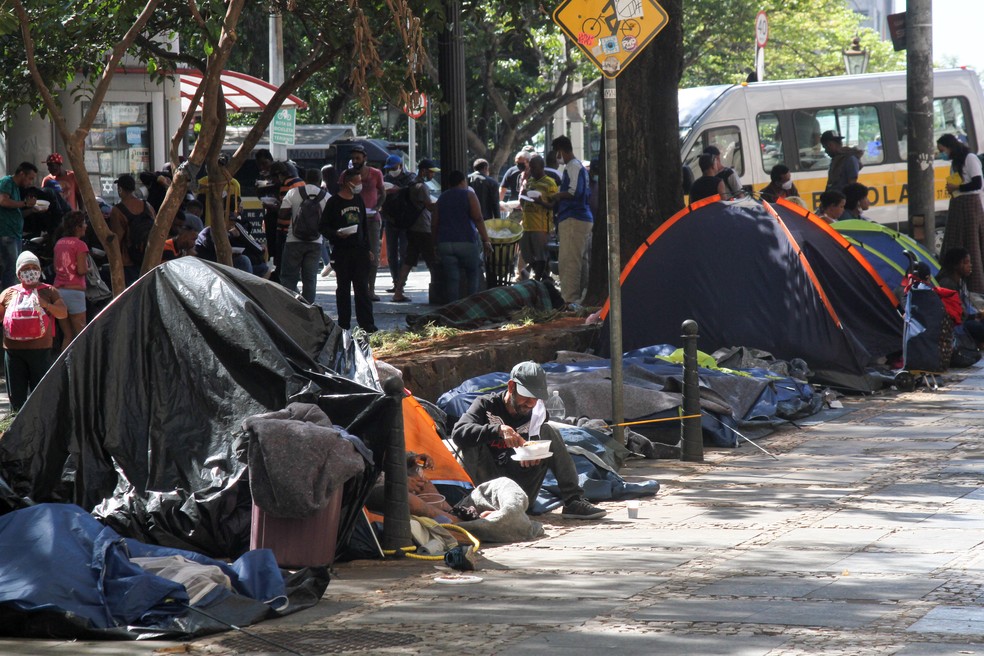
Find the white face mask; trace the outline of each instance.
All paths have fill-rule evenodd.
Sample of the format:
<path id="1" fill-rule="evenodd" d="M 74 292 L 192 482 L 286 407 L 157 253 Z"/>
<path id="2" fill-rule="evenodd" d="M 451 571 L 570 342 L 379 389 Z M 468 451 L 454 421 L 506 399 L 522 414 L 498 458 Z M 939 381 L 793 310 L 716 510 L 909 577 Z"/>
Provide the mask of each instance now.
<path id="1" fill-rule="evenodd" d="M 356 194 L 360 194 L 363 188 L 363 184 L 359 184 L 352 187 L 351 188 L 352 193 L 358 195 Z"/>
<path id="2" fill-rule="evenodd" d="M 399 177 L 399 175 L 403 172 L 399 169 L 392 169 L 386 173 L 388 176 L 394 178 Z"/>
<path id="3" fill-rule="evenodd" d="M 25 285 L 32 286 L 38 284 L 41 278 L 41 271 L 37 269 L 23 269 L 18 274 L 18 279 Z"/>
<path id="4" fill-rule="evenodd" d="M 792 188 L 793 184 L 792 180 L 789 180 L 782 183 L 782 189 L 786 190 L 790 190 Z"/>

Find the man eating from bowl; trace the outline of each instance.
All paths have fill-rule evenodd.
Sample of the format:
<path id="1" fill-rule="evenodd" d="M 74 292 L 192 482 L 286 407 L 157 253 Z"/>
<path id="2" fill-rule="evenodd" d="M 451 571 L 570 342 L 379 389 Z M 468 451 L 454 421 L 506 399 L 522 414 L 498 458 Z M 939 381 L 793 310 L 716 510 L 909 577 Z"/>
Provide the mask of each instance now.
<path id="1" fill-rule="evenodd" d="M 554 472 L 564 502 L 562 517 L 589 520 L 602 518 L 607 512 L 589 503 L 583 496 L 574 464 L 558 431 L 547 423 L 543 402 L 548 396 L 545 372 L 539 364 L 528 361 L 519 363 L 512 369 L 506 390 L 478 397 L 456 424 L 451 436 L 460 449 L 463 466 L 476 485 L 503 476 L 515 481 L 526 493 L 532 507 L 548 468 Z M 546 455 L 538 458 L 522 449 L 529 439 L 548 441 L 550 445 Z"/>

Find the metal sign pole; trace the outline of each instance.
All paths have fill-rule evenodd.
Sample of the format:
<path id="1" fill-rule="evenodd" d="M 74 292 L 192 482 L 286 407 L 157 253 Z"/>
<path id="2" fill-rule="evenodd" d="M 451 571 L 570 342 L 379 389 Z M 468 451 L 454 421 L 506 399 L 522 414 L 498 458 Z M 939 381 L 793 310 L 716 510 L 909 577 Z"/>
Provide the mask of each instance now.
<path id="1" fill-rule="evenodd" d="M 622 348 L 622 317 L 620 287 L 620 243 L 618 219 L 619 212 L 618 195 L 617 113 L 616 80 L 605 76 L 603 92 L 604 98 L 605 156 L 608 251 L 609 253 L 608 268 L 610 305 L 609 312 L 612 396 L 612 417 L 614 426 L 614 438 L 621 444 L 625 444 L 624 427 L 618 424 L 624 423 Z"/>

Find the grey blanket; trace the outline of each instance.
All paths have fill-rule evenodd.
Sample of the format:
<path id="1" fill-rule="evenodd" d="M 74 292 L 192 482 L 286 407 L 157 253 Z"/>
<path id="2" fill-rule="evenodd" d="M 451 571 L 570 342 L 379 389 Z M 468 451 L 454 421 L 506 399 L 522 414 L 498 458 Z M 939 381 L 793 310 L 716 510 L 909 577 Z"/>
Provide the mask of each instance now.
<path id="1" fill-rule="evenodd" d="M 517 483 L 505 477 L 501 477 L 481 484 L 472 491 L 459 505 L 473 505 L 478 512 L 494 511 L 482 519 L 460 522 L 459 525 L 483 542 L 504 543 L 530 540 L 543 536 L 544 532 L 542 524 L 530 519 L 526 512 L 529 501 L 526 495 Z"/>
<path id="2" fill-rule="evenodd" d="M 248 461 L 250 487 L 254 503 L 273 516 L 287 518 L 305 518 L 325 507 L 332 492 L 365 469 L 365 460 L 352 443 L 342 437 L 341 428 L 332 426 L 330 419 L 317 405 L 295 403 L 280 411 L 247 417 L 242 426 L 249 436 Z"/>

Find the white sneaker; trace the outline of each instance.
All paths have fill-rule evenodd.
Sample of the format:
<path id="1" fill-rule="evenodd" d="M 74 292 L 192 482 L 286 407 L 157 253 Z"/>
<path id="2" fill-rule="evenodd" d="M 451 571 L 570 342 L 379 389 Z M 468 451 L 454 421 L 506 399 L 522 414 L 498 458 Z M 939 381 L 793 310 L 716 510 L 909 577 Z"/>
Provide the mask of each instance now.
<path id="1" fill-rule="evenodd" d="M 325 265 L 320 274 L 321 277 L 328 277 L 332 273 L 332 269 L 330 265 Z"/>

